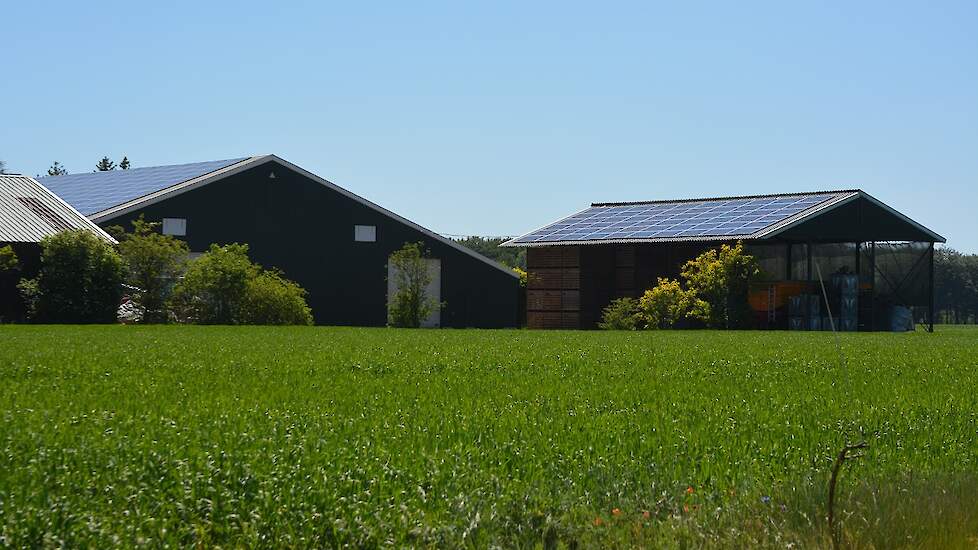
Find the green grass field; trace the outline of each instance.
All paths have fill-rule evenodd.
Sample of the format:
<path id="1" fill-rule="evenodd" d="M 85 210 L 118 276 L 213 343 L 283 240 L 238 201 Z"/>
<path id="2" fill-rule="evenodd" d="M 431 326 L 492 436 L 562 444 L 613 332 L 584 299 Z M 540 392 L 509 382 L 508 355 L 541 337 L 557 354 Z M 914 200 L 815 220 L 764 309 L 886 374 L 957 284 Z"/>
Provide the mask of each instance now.
<path id="1" fill-rule="evenodd" d="M 832 458 L 847 439 L 868 441 L 868 453 L 847 466 L 840 481 L 840 513 L 847 543 L 857 547 L 976 547 L 978 538 L 978 329 L 945 329 L 933 334 L 840 334 L 844 368 L 831 333 L 677 332 L 644 333 L 163 326 L 60 327 L 2 326 L 0 335 L 0 546 L 102 547 L 115 545 L 543 547 L 829 546 L 824 501 Z"/>

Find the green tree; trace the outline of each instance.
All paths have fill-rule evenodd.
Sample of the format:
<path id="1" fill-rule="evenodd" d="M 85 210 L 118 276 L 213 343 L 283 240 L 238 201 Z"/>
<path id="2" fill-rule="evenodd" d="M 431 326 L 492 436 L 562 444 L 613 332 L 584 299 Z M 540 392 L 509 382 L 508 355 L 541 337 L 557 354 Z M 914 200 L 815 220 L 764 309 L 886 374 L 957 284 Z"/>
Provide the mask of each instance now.
<path id="1" fill-rule="evenodd" d="M 68 323 L 108 323 L 116 321 L 116 315 L 122 293 L 122 284 L 125 273 L 121 257 L 111 245 L 88 231 L 75 230 L 57 233 L 41 240 L 41 269 L 36 279 L 23 280 L 19 286 L 23 293 L 33 320 L 41 322 Z"/>
<path id="2" fill-rule="evenodd" d="M 132 222 L 133 233 L 120 235 L 118 248 L 126 268 L 127 274 L 126 283 L 139 289 L 133 296 L 133 300 L 142 312 L 142 321 L 148 323 L 166 322 L 168 317 L 167 304 L 172 289 L 177 279 L 184 271 L 189 250 L 185 242 L 169 235 L 163 235 L 158 231 L 160 224 L 148 222 L 141 216 Z"/>
<path id="3" fill-rule="evenodd" d="M 48 176 L 54 176 L 67 175 L 68 171 L 58 161 L 54 161 L 51 167 L 47 171 Z"/>
<path id="4" fill-rule="evenodd" d="M 111 158 L 105 156 L 97 163 L 95 171 L 109 171 L 114 170 L 116 166 L 114 162 L 109 159 Z"/>
<path id="5" fill-rule="evenodd" d="M 756 259 L 745 252 L 742 242 L 738 242 L 735 246 L 723 245 L 718 249 L 708 250 L 684 265 L 680 273 L 686 284 L 686 288 L 694 292 L 696 297 L 706 302 L 709 306 L 707 324 L 712 328 L 746 328 L 750 321 L 750 313 L 748 301 L 748 293 L 750 280 L 760 272 Z"/>
<path id="6" fill-rule="evenodd" d="M 978 322 L 978 255 L 963 254 L 949 247 L 941 247 L 934 250 L 934 297 L 937 320 L 948 323 L 961 323 Z"/>
<path id="7" fill-rule="evenodd" d="M 526 269 L 526 249 L 520 248 L 501 247 L 500 245 L 508 240 L 508 238 L 492 237 L 469 236 L 461 239 L 456 239 L 456 242 L 467 248 L 508 267 Z"/>
<path id="8" fill-rule="evenodd" d="M 118 167 L 123 170 L 127 170 L 129 169 L 131 165 L 129 160 L 127 156 L 124 156 L 124 157 L 120 163 L 119 163 Z"/>
<path id="9" fill-rule="evenodd" d="M 393 267 L 394 285 L 394 293 L 389 299 L 389 325 L 397 327 L 418 328 L 439 305 L 427 294 L 426 287 L 433 281 L 427 267 L 426 253 L 423 243 L 408 243 L 390 256 L 389 261 Z"/>

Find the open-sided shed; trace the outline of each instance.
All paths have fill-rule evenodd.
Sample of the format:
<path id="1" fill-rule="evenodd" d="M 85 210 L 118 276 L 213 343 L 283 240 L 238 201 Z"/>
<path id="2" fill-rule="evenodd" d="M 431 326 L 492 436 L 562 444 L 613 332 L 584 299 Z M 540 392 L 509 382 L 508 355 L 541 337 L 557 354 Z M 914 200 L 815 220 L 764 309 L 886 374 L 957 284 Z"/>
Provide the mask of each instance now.
<path id="1" fill-rule="evenodd" d="M 589 208 L 511 240 L 502 246 L 528 247 L 527 324 L 532 328 L 595 328 L 603 310 L 614 298 L 638 295 L 655 285 L 658 277 L 677 277 L 683 264 L 709 248 L 742 240 L 763 269 L 749 296 L 756 328 L 818 330 L 832 326 L 844 330 L 883 330 L 906 326 L 912 319 L 933 326 L 933 246 L 944 238 L 859 189 L 819 192 L 660 201 L 592 204 Z"/>

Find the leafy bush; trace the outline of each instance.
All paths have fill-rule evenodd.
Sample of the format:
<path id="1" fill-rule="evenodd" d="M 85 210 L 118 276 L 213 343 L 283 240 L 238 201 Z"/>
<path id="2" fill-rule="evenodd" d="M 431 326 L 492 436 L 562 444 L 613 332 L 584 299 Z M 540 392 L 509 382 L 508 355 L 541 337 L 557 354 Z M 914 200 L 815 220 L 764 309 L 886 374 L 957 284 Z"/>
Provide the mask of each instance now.
<path id="1" fill-rule="evenodd" d="M 598 325 L 605 329 L 630 330 L 646 328 L 672 328 L 690 321 L 705 322 L 710 328 L 742 328 L 748 326 L 749 320 L 748 289 L 751 278 L 759 273 L 758 263 L 754 257 L 744 252 L 743 244 L 738 242 L 735 246 L 723 245 L 718 249 L 708 250 L 684 265 L 681 274 L 683 282 L 659 277 L 657 286 L 646 291 L 638 301 L 630 298 L 624 298 L 612 301 L 603 311 L 603 321 Z"/>
<path id="2" fill-rule="evenodd" d="M 626 297 L 614 300 L 602 310 L 602 320 L 599 324 L 599 328 L 607 330 L 636 330 L 644 328 L 644 322 L 641 313 L 639 301 L 633 298 Z"/>
<path id="3" fill-rule="evenodd" d="M 639 301 L 639 309 L 645 325 L 649 328 L 656 329 L 672 328 L 684 321 L 692 319 L 704 320 L 708 318 L 710 309 L 709 304 L 698 298 L 695 291 L 684 289 L 678 281 L 663 278 L 659 278 L 657 286 L 645 292 Z"/>
<path id="4" fill-rule="evenodd" d="M 400 249 L 391 254 L 389 261 L 393 265 L 394 281 L 394 292 L 389 301 L 389 322 L 391 326 L 413 328 L 419 327 L 439 305 L 427 295 L 426 287 L 430 284 L 432 279 L 425 260 L 426 254 L 423 243 L 407 243 Z"/>
<path id="5" fill-rule="evenodd" d="M 743 328 L 749 325 L 748 287 L 751 279 L 760 272 L 756 259 L 745 252 L 742 243 L 738 242 L 735 246 L 723 245 L 718 249 L 708 250 L 684 265 L 681 274 L 688 290 L 695 292 L 696 296 L 709 304 L 707 323 L 711 328 Z"/>
<path id="6" fill-rule="evenodd" d="M 277 273 L 262 270 L 261 266 L 251 262 L 247 254 L 249 246 L 242 244 L 230 244 L 224 246 L 212 245 L 206 253 L 190 263 L 182 280 L 175 285 L 170 303 L 174 311 L 181 321 L 208 324 L 311 324 L 311 314 L 304 297 L 305 291 L 295 283 L 287 280 Z"/>
<path id="7" fill-rule="evenodd" d="M 0 274 L 16 270 L 19 265 L 19 260 L 11 245 L 6 245 L 1 247 L 0 248 Z"/>
<path id="8" fill-rule="evenodd" d="M 134 304 L 141 312 L 140 322 L 153 323 L 164 322 L 168 319 L 167 303 L 175 283 L 186 267 L 186 261 L 189 251 L 186 243 L 172 236 L 160 234 L 157 229 L 160 224 L 147 222 L 141 217 L 132 222 L 133 232 L 120 234 L 118 248 L 127 270 L 127 283 L 139 289 L 132 297 Z"/>
<path id="9" fill-rule="evenodd" d="M 313 321 L 311 311 L 305 300 L 306 291 L 297 284 L 282 277 L 279 273 L 272 271 L 263 271 L 248 282 L 241 313 L 241 319 L 248 324 L 277 325 L 311 325 Z"/>
<path id="10" fill-rule="evenodd" d="M 121 257 L 110 244 L 87 231 L 77 230 L 57 233 L 42 240 L 41 269 L 36 279 L 22 281 L 18 286 L 25 300 L 31 319 L 38 322 L 61 323 L 110 323 L 116 321 L 116 311 L 121 298 L 124 269 Z"/>
<path id="11" fill-rule="evenodd" d="M 519 267 L 513 267 L 512 270 L 519 278 L 519 283 L 521 288 L 525 289 L 527 286 L 528 278 L 528 274 L 526 270 Z"/>

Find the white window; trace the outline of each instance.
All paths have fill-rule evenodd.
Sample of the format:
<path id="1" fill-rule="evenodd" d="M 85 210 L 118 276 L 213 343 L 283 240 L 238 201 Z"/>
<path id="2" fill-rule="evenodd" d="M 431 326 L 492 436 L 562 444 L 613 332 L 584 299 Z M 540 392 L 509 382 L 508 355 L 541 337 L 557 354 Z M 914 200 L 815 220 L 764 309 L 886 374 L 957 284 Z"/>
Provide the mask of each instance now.
<path id="1" fill-rule="evenodd" d="M 182 236 L 186 236 L 186 219 L 182 218 L 163 218 L 162 223 L 162 233 L 165 235 Z"/>
<path id="2" fill-rule="evenodd" d="M 354 240 L 358 242 L 376 242 L 376 226 L 370 225 L 354 225 Z"/>

